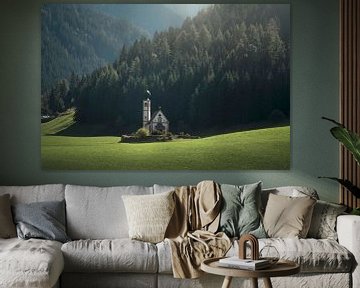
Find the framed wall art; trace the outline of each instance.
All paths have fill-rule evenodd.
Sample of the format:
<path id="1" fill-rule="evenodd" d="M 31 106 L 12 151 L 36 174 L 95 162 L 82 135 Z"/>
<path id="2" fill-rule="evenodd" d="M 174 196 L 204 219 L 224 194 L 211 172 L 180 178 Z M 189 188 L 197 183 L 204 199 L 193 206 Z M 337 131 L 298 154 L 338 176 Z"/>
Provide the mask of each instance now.
<path id="1" fill-rule="evenodd" d="M 290 4 L 44 4 L 41 9 L 41 158 L 43 169 L 66 170 L 282 170 L 290 169 Z"/>

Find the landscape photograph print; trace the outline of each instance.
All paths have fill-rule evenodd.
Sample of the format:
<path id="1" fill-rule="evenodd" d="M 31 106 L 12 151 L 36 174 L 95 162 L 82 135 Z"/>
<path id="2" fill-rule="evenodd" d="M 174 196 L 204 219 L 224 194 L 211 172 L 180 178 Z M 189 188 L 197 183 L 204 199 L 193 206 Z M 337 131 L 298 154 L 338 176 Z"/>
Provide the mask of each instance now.
<path id="1" fill-rule="evenodd" d="M 287 170 L 291 167 L 290 138 L 290 35 L 290 4 L 67 4 L 49 3 L 41 6 L 41 169 L 52 170 Z"/>

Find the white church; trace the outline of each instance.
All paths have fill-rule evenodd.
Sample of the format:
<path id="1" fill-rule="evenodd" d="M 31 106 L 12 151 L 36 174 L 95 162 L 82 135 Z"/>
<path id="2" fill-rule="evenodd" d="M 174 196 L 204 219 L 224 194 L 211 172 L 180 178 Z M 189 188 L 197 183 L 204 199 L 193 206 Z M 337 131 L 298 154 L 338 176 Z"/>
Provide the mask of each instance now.
<path id="1" fill-rule="evenodd" d="M 150 134 L 158 133 L 165 134 L 170 131 L 169 130 L 169 121 L 161 110 L 161 106 L 155 113 L 151 114 L 151 101 L 148 97 L 146 100 L 143 100 L 143 128 L 149 130 Z"/>

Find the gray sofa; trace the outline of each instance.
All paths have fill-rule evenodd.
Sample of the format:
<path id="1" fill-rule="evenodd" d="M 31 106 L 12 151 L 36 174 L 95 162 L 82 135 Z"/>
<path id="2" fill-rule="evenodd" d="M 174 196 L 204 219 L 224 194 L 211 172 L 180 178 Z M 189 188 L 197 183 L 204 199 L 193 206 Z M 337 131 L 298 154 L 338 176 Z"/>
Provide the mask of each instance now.
<path id="1" fill-rule="evenodd" d="M 129 239 L 125 210 L 121 196 L 131 194 L 136 195 L 160 193 L 173 189 L 173 187 L 155 185 L 151 187 L 135 186 L 106 187 L 106 188 L 70 185 L 40 185 L 36 186 L 0 186 L 0 195 L 10 194 L 12 203 L 25 203 L 66 199 L 66 210 L 67 232 L 72 241 L 64 244 L 54 241 L 36 239 L 22 240 L 16 238 L 0 239 L 0 288 L 21 287 L 107 287 L 167 287 L 220 287 L 224 278 L 207 274 L 198 279 L 176 279 L 172 278 L 171 251 L 166 241 L 154 244 Z M 326 239 L 260 239 L 260 247 L 269 244 L 276 247 L 281 257 L 296 261 L 301 265 L 301 273 L 290 277 L 272 278 L 273 287 L 360 287 L 360 271 L 356 263 L 360 260 L 360 216 L 342 215 L 337 220 L 338 241 Z M 271 189 L 277 194 L 292 195 L 292 187 Z M 240 285 L 251 285 L 248 280 L 234 278 L 233 287 Z M 227 255 L 237 255 L 237 242 L 233 246 Z M 266 203 L 266 196 L 270 190 L 263 191 L 263 202 Z M 261 287 L 263 281 L 259 281 Z"/>

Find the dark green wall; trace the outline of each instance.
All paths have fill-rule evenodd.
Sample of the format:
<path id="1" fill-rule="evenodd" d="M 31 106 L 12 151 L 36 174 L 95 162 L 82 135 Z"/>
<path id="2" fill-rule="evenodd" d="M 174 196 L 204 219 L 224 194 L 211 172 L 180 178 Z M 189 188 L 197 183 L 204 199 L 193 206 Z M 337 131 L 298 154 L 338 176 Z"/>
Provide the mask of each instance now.
<path id="1" fill-rule="evenodd" d="M 45 1 L 35 0 L 1 0 L 0 6 L 0 185 L 22 185 L 44 183 L 67 183 L 102 186 L 139 184 L 148 185 L 155 183 L 177 185 L 195 183 L 203 179 L 214 179 L 221 183 L 246 183 L 262 179 L 265 187 L 284 185 L 307 185 L 315 187 L 324 200 L 338 201 L 338 186 L 332 182 L 317 179 L 318 175 L 338 175 L 338 147 L 328 131 L 331 125 L 320 119 L 323 115 L 338 118 L 338 0 L 304 0 L 284 1 L 280 3 L 291 3 L 292 23 L 291 114 L 291 128 L 292 158 L 291 171 L 216 171 L 212 172 L 192 171 L 165 172 L 81 171 L 45 171 L 41 169 L 40 156 L 40 63 L 41 59 L 40 42 L 40 5 Z M 103 1 L 78 1 L 76 3 L 98 3 Z M 245 3 L 260 3 L 247 0 Z M 261 3 L 275 3 L 274 0 Z"/>

